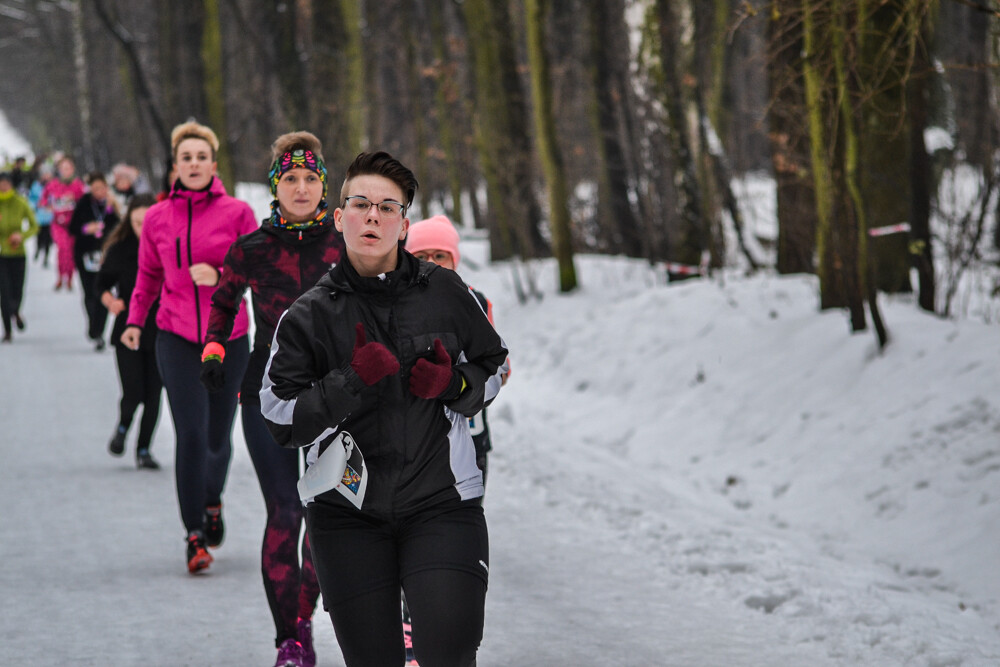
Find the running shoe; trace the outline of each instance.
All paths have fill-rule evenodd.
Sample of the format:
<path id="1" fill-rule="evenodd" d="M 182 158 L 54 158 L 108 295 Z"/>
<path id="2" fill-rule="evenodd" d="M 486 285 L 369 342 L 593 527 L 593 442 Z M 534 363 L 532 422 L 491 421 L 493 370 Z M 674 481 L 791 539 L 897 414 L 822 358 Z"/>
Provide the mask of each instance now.
<path id="1" fill-rule="evenodd" d="M 192 531 L 187 538 L 187 560 L 189 572 L 193 574 L 208 568 L 214 558 L 208 552 L 205 546 L 205 538 L 201 531 Z"/>
<path id="2" fill-rule="evenodd" d="M 294 639 L 288 638 L 279 646 L 275 667 L 304 667 L 302 646 Z"/>
<path id="3" fill-rule="evenodd" d="M 205 537 L 207 545 L 212 548 L 220 547 L 224 539 L 225 528 L 222 516 L 222 504 L 212 506 L 207 506 L 205 510 Z"/>
<path id="4" fill-rule="evenodd" d="M 316 657 L 314 649 L 312 636 L 311 621 L 308 619 L 299 618 L 297 624 L 297 630 L 298 640 L 302 650 L 302 663 L 303 667 L 315 667 L 316 663 Z"/>

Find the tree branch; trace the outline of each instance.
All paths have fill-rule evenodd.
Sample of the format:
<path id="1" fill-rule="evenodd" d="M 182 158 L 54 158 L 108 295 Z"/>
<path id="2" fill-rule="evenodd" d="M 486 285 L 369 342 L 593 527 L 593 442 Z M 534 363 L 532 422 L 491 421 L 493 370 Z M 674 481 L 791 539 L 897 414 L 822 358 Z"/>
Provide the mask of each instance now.
<path id="1" fill-rule="evenodd" d="M 94 0 L 94 4 L 97 15 L 105 27 L 120 44 L 128 59 L 135 77 L 135 82 L 139 98 L 146 107 L 152 120 L 154 128 L 161 145 L 166 149 L 166 153 L 170 155 L 170 136 L 163 119 L 154 101 L 132 37 L 122 24 L 111 17 L 104 4 L 103 0 Z"/>

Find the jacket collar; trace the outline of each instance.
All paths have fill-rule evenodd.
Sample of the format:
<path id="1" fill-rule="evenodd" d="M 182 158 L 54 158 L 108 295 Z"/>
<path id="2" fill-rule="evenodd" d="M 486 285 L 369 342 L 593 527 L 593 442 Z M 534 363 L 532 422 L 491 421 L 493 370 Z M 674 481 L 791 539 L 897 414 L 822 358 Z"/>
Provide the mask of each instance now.
<path id="1" fill-rule="evenodd" d="M 262 231 L 275 237 L 284 242 L 297 245 L 314 243 L 329 233 L 333 233 L 333 221 L 332 216 L 328 216 L 321 221 L 307 227 L 294 229 L 275 227 L 269 217 L 263 220 L 261 226 Z"/>
<path id="2" fill-rule="evenodd" d="M 217 176 L 213 176 L 212 180 L 208 187 L 202 190 L 196 191 L 190 190 L 183 186 L 179 178 L 176 180 L 170 192 L 169 198 L 186 199 L 195 202 L 200 202 L 212 197 L 217 197 L 226 196 L 227 192 L 222 182 Z"/>
<path id="3" fill-rule="evenodd" d="M 344 253 L 337 265 L 331 268 L 324 280 L 334 297 L 337 291 L 349 292 L 361 292 L 373 295 L 393 295 L 417 285 L 427 285 L 430 275 L 439 267 L 431 262 L 422 262 L 401 248 L 398 248 L 397 268 L 381 277 L 361 277 L 352 265 L 346 253 Z"/>

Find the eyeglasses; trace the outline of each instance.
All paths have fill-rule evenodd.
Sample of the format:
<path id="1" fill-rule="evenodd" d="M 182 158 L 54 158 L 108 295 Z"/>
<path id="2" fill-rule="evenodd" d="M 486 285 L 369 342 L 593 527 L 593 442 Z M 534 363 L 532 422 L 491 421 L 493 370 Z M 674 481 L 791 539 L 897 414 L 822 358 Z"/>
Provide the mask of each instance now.
<path id="1" fill-rule="evenodd" d="M 344 201 L 344 207 L 348 210 L 360 214 L 367 214 L 371 207 L 375 206 L 382 217 L 388 219 L 392 219 L 397 217 L 401 217 L 405 210 L 406 206 L 399 202 L 387 199 L 376 204 L 363 196 L 347 196 Z"/>
<path id="2" fill-rule="evenodd" d="M 430 261 L 436 264 L 439 264 L 451 262 L 453 258 L 450 252 L 444 251 L 437 251 L 433 253 L 421 250 L 412 253 L 416 258 L 427 261 Z"/>

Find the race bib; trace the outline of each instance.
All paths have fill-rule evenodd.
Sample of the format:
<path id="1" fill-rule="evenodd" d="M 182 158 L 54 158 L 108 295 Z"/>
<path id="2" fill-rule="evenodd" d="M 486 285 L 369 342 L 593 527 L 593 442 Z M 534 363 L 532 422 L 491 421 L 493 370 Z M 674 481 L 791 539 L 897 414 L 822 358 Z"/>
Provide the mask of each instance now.
<path id="1" fill-rule="evenodd" d="M 82 267 L 88 272 L 95 273 L 100 270 L 102 255 L 101 251 L 97 250 L 98 251 L 91 251 L 82 255 Z"/>
<path id="2" fill-rule="evenodd" d="M 349 432 L 339 431 L 323 452 L 300 479 L 297 486 L 300 498 L 304 502 L 308 503 L 321 494 L 335 489 L 357 508 L 361 508 L 367 488 L 368 474 L 362 453 Z"/>

